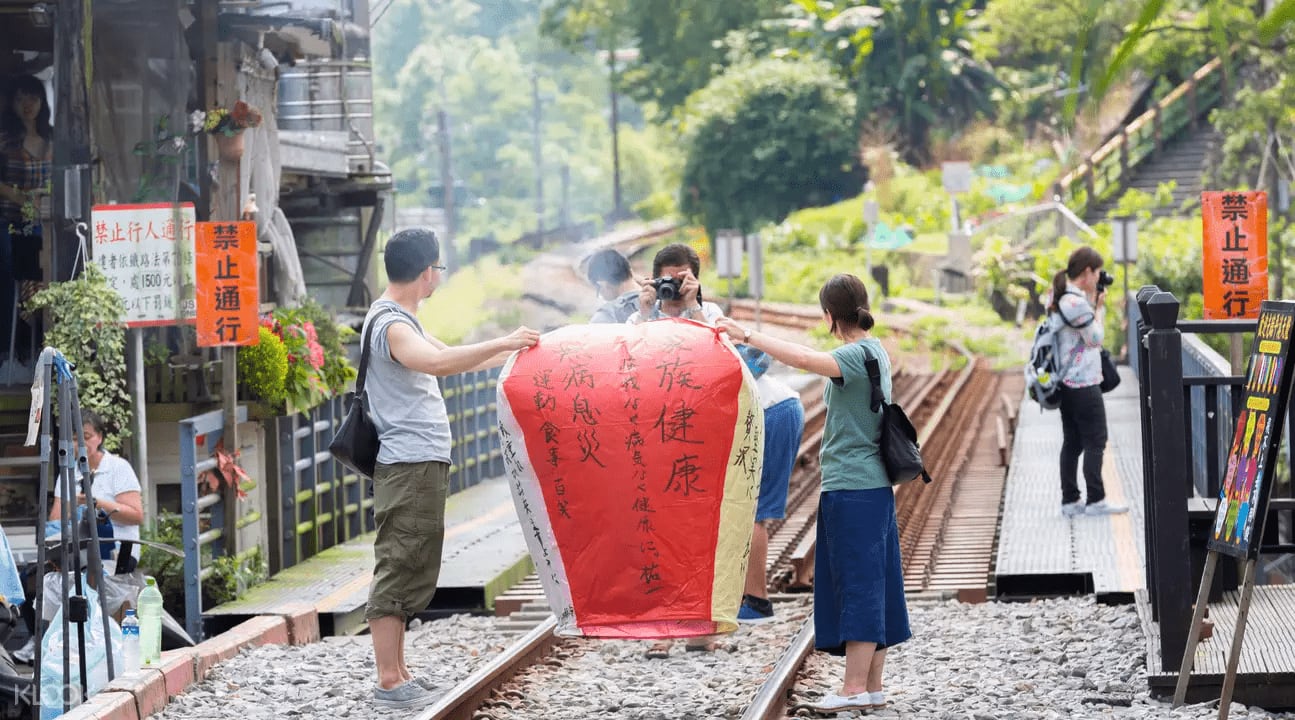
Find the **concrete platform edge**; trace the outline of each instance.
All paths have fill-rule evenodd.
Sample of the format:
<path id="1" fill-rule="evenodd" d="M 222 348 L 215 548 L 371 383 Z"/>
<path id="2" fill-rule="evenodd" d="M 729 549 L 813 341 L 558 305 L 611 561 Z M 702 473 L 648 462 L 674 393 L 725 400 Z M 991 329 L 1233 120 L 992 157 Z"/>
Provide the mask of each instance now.
<path id="1" fill-rule="evenodd" d="M 300 603 L 288 603 L 273 613 L 254 617 L 193 647 L 163 652 L 161 664 L 156 668 L 146 668 L 129 677 L 118 678 L 84 703 L 61 716 L 67 720 L 144 720 L 164 708 L 169 701 L 205 679 L 213 667 L 237 654 L 243 649 L 267 644 L 302 645 L 320 640 L 318 615 L 314 607 Z"/>

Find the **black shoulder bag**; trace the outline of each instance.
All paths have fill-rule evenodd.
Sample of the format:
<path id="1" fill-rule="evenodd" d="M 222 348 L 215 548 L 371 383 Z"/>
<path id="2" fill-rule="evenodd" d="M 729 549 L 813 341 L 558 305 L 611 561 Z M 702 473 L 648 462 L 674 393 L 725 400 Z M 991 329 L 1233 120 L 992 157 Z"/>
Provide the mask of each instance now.
<path id="1" fill-rule="evenodd" d="M 915 428 L 899 404 L 884 402 L 881 385 L 879 359 L 869 356 L 865 363 L 872 388 L 870 409 L 881 415 L 881 433 L 879 443 L 880 452 L 891 484 L 896 485 L 907 482 L 920 476 L 926 484 L 933 480 L 924 467 Z"/>
<path id="2" fill-rule="evenodd" d="M 1103 394 L 1109 392 L 1117 387 L 1121 381 L 1116 365 L 1108 350 L 1103 346 L 1100 351 L 1100 355 L 1102 374 L 1102 379 L 1099 385 L 1100 390 Z M 1092 318 L 1085 323 L 1073 324 L 1060 309 L 1060 305 L 1058 301 L 1057 312 L 1064 324 L 1073 329 L 1081 329 L 1093 323 L 1097 317 L 1095 312 Z M 1078 293 L 1067 291 L 1067 294 L 1079 295 Z"/>
<path id="3" fill-rule="evenodd" d="M 364 390 L 370 353 L 370 345 L 373 327 L 381 316 L 391 311 L 387 309 L 374 315 L 363 335 L 360 365 L 357 372 L 356 390 L 346 415 L 337 430 L 329 446 L 329 451 L 340 462 L 368 478 L 372 478 L 376 467 L 376 460 L 380 444 L 378 432 L 369 414 L 367 399 Z"/>

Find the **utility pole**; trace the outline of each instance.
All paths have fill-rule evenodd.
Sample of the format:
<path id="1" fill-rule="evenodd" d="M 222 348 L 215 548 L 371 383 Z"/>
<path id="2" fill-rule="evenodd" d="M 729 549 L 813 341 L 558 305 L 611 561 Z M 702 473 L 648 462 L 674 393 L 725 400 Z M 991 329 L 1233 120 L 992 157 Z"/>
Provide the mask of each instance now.
<path id="1" fill-rule="evenodd" d="M 567 228 L 571 225 L 570 202 L 570 165 L 565 162 L 562 166 L 560 175 L 561 187 L 561 203 L 559 217 L 559 224 L 563 229 Z"/>
<path id="2" fill-rule="evenodd" d="M 533 149 L 533 160 L 535 168 L 535 175 L 536 233 L 542 233 L 544 229 L 544 217 L 545 211 L 543 185 L 543 169 L 541 125 L 541 115 L 542 109 L 539 88 L 538 73 L 533 72 L 531 77 L 533 101 L 533 132 L 534 136 Z"/>
<path id="3" fill-rule="evenodd" d="M 443 256 L 443 264 L 454 270 L 456 259 L 455 238 L 456 234 L 455 219 L 454 186 L 452 168 L 450 129 L 447 113 L 443 110 L 437 110 L 437 130 L 440 160 L 440 169 L 442 189 L 442 205 L 444 220 L 445 236 L 440 244 Z"/>
<path id="4" fill-rule="evenodd" d="M 618 83 L 616 63 L 616 37 L 613 30 L 608 50 L 610 109 L 610 126 L 612 143 L 613 167 L 613 191 L 614 195 L 613 216 L 619 218 L 622 212 L 623 204 L 619 150 L 619 139 L 618 134 L 619 120 L 617 87 Z"/>

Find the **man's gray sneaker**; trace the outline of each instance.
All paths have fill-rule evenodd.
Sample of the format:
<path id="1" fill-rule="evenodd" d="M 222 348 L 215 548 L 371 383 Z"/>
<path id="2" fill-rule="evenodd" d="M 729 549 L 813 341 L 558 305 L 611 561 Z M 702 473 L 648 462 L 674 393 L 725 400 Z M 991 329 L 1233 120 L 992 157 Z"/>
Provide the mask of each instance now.
<path id="1" fill-rule="evenodd" d="M 388 690 L 377 686 L 374 693 L 375 704 L 381 707 L 395 709 L 406 709 L 422 707 L 432 703 L 436 697 L 427 689 L 417 681 L 411 680 Z"/>

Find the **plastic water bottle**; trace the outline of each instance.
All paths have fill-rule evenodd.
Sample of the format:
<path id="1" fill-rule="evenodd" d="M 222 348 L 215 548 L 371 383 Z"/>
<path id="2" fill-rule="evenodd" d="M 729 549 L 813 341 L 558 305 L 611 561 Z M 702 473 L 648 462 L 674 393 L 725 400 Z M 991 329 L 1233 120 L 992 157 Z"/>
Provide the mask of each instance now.
<path id="1" fill-rule="evenodd" d="M 138 602 L 139 634 L 140 642 L 140 667 L 156 666 L 160 663 L 161 641 L 161 631 L 163 607 L 162 597 L 153 577 L 146 577 L 146 587 L 139 593 Z"/>
<path id="2" fill-rule="evenodd" d="M 123 640 L 123 667 L 119 670 L 119 674 L 129 674 L 137 672 L 140 668 L 140 625 L 136 617 L 135 609 L 127 609 L 121 625 Z"/>

